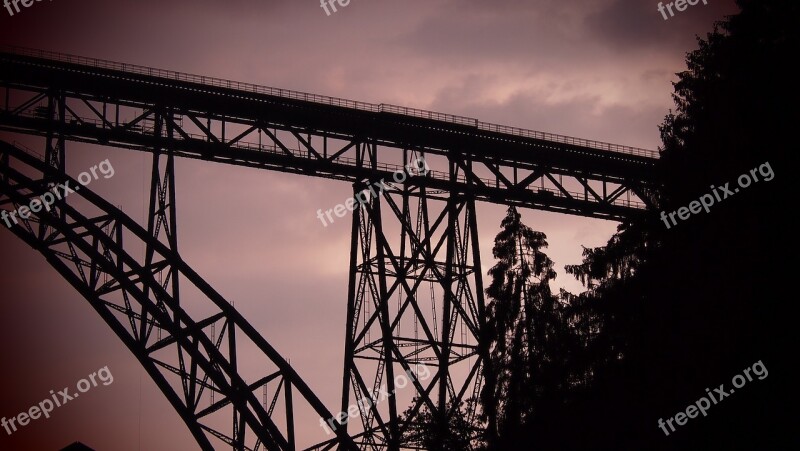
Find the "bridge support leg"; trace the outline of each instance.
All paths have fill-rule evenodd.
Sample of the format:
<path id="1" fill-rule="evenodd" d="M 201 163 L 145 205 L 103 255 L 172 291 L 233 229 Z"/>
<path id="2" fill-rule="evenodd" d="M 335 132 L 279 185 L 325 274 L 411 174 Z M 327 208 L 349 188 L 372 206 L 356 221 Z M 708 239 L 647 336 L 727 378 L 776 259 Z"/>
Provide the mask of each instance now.
<path id="1" fill-rule="evenodd" d="M 477 341 L 483 326 L 484 302 L 474 198 L 468 196 L 428 191 L 412 182 L 378 191 L 375 184 L 354 186 L 354 197 L 363 199 L 371 186 L 377 194 L 356 208 L 353 216 L 342 405 L 342 413 L 357 405 L 360 415 L 350 416 L 344 426 L 352 436 L 363 433 L 358 441 L 363 449 L 400 449 L 422 446 L 430 450 L 444 445 L 425 441 L 437 430 L 441 433 L 449 428 L 455 417 L 473 422 L 481 383 L 482 354 Z"/>
<path id="2" fill-rule="evenodd" d="M 49 91 L 47 94 L 47 104 L 46 111 L 47 117 L 50 122 L 45 138 L 45 164 L 50 168 L 55 169 L 55 174 L 60 175 L 64 174 L 66 169 L 65 140 L 62 131 L 66 122 L 66 102 L 64 96 L 56 91 Z M 39 223 L 39 236 L 43 237 L 52 233 L 52 229 L 44 223 Z M 48 185 L 55 186 L 55 181 L 47 176 L 43 179 Z M 61 209 L 57 206 L 53 206 L 54 214 L 61 216 L 62 214 Z"/>
<path id="3" fill-rule="evenodd" d="M 66 105 L 64 95 L 50 91 L 48 97 L 47 116 L 51 123 L 46 135 L 45 161 L 48 166 L 55 169 L 60 173 L 65 172 L 65 141 L 62 131 L 65 125 Z"/>

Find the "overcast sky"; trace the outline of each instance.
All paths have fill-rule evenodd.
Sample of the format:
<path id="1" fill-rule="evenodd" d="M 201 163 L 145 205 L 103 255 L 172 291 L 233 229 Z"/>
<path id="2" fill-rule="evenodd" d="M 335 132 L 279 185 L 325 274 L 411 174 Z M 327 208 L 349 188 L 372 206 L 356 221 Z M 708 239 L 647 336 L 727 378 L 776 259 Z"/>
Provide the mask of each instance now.
<path id="1" fill-rule="evenodd" d="M 55 0 L 36 2 L 12 16 L 0 8 L 0 43 L 56 51 L 378 103 L 390 103 L 474 117 L 485 121 L 652 149 L 659 147 L 658 125 L 671 107 L 671 82 L 684 66 L 684 54 L 696 46 L 696 36 L 711 30 L 713 22 L 736 11 L 731 0 L 708 0 L 664 20 L 653 1 L 635 0 L 425 0 L 356 0 L 328 17 L 316 0 L 236 0 L 126 1 Z M 180 159 L 177 170 L 180 248 L 184 259 L 244 314 L 296 369 L 332 411 L 340 397 L 350 224 L 345 218 L 326 228 L 316 219 L 316 209 L 333 207 L 352 194 L 346 183 Z M 189 450 L 197 448 L 182 422 L 134 359 L 91 308 L 44 260 L 10 233 L 0 229 L 0 375 L 0 416 L 11 417 L 102 367 L 109 366 L 115 381 L 56 411 L 50 419 L 36 421 L 9 437 L 0 429 L 0 450 L 58 449 L 77 439 L 99 450 Z M 141 222 L 146 208 L 150 157 L 142 153 L 69 144 L 68 169 L 74 174 L 108 157 L 117 171 L 113 179 L 94 181 L 92 187 Z M 617 227 L 615 223 L 523 209 L 523 222 L 546 233 L 559 275 L 555 285 L 578 293 L 580 285 L 563 273 L 563 265 L 579 263 L 582 247 L 603 245 Z M 484 273 L 492 263 L 491 246 L 505 208 L 482 204 L 478 210 Z"/>

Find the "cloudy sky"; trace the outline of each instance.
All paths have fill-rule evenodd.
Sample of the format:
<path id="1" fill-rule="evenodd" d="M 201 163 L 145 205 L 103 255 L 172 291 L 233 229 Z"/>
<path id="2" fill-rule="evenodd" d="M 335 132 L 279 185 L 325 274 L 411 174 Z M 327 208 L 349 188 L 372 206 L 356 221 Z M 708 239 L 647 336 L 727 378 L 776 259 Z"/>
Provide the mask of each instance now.
<path id="1" fill-rule="evenodd" d="M 671 106 L 671 82 L 683 67 L 684 54 L 696 46 L 696 36 L 711 30 L 713 22 L 736 11 L 732 0 L 707 0 L 665 21 L 652 0 L 425 0 L 356 0 L 328 17 L 316 0 L 219 0 L 131 1 L 54 0 L 36 2 L 12 16 L 0 8 L 0 44 L 37 48 L 377 103 L 390 103 L 474 117 L 485 121 L 652 149 L 659 147 L 658 125 Z M 350 197 L 351 187 L 346 183 L 184 160 L 177 167 L 180 249 L 185 260 L 239 309 L 292 364 L 332 411 L 337 405 L 340 390 L 350 226 L 346 219 L 323 228 L 315 214 Z M 197 448 L 182 422 L 126 349 L 87 304 L 36 253 L 6 231 L 0 230 L 0 416 L 10 417 L 106 365 L 115 381 L 56 411 L 51 419 L 37 421 L 10 436 L 0 429 L 0 450 L 58 449 L 77 439 L 99 450 L 189 450 Z M 108 157 L 117 174 L 91 186 L 139 221 L 145 216 L 150 158 L 146 154 L 69 144 L 68 170 L 74 174 Z M 617 226 L 613 223 L 524 209 L 523 222 L 548 234 L 550 255 L 560 272 L 555 284 L 577 293 L 581 286 L 563 273 L 563 265 L 580 262 L 581 246 L 603 245 Z M 484 266 L 491 266 L 491 244 L 505 209 L 495 205 L 479 206 L 479 225 Z"/>

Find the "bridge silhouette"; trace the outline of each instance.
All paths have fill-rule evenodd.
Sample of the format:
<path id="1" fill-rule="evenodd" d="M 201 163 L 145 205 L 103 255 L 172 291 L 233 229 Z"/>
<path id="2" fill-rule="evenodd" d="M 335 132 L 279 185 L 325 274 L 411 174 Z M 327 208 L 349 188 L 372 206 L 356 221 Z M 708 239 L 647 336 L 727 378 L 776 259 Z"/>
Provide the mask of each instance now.
<path id="1" fill-rule="evenodd" d="M 153 158 L 147 224 L 140 224 L 86 187 L 70 196 L 87 202 L 60 201 L 51 210 L 35 212 L 10 230 L 42 255 L 91 305 L 133 353 L 187 425 L 202 449 L 214 449 L 219 442 L 234 449 L 297 450 L 299 412 L 311 412 L 324 420 L 335 416 L 275 349 L 240 313 L 181 259 L 177 239 L 175 157 L 182 157 L 351 182 L 355 196 L 380 179 L 388 181 L 386 190 L 353 211 L 341 405 L 341 412 L 357 404 L 358 420 L 332 428 L 332 437 L 307 449 L 404 449 L 409 428 L 427 411 L 440 425 L 456 414 L 474 418 L 481 381 L 481 366 L 489 352 L 477 340 L 484 325 L 484 301 L 475 205 L 480 201 L 621 221 L 637 220 L 653 209 L 658 155 L 653 151 L 481 122 L 475 119 L 392 105 L 366 103 L 127 64 L 28 49 L 0 49 L 0 85 L 3 90 L 0 130 L 44 138 L 43 156 L 6 141 L 0 142 L 0 205 L 16 208 L 47 192 L 54 183 L 78 184 L 66 174 L 67 141 L 148 152 Z M 433 170 L 392 182 L 392 173 L 423 157 Z M 378 403 L 375 394 L 381 387 L 394 394 L 400 374 L 412 375 L 407 392 Z M 421 364 L 431 368 L 430 379 L 418 378 Z"/>

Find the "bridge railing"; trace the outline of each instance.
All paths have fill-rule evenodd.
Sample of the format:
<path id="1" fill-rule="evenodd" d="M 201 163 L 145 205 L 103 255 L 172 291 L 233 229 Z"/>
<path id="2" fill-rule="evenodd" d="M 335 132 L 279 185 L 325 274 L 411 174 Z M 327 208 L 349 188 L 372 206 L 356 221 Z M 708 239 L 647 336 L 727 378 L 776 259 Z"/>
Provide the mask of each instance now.
<path id="1" fill-rule="evenodd" d="M 479 130 L 554 142 L 600 150 L 652 158 L 659 158 L 658 152 L 646 149 L 609 143 L 490 123 L 482 122 L 474 118 L 388 104 L 377 104 L 259 85 L 148 67 L 139 65 L 116 62 L 55 52 L 11 46 L 0 46 L 0 50 L 19 55 L 52 60 L 74 64 L 151 76 L 174 80 L 232 89 L 290 99 L 379 113 L 384 112 L 434 120 L 448 123 L 475 127 Z"/>
<path id="2" fill-rule="evenodd" d="M 500 133 L 531 138 L 548 141 L 556 142 L 595 149 L 628 154 L 652 158 L 658 158 L 658 152 L 652 150 L 621 145 L 614 144 L 600 141 L 591 140 L 525 129 L 489 123 L 479 122 L 478 128 L 484 130 Z"/>
<path id="3" fill-rule="evenodd" d="M 412 108 L 399 106 L 390 104 L 380 104 L 378 106 L 380 112 L 392 113 L 428 119 L 468 126 L 477 127 L 480 122 L 476 119 L 467 117 Z"/>

